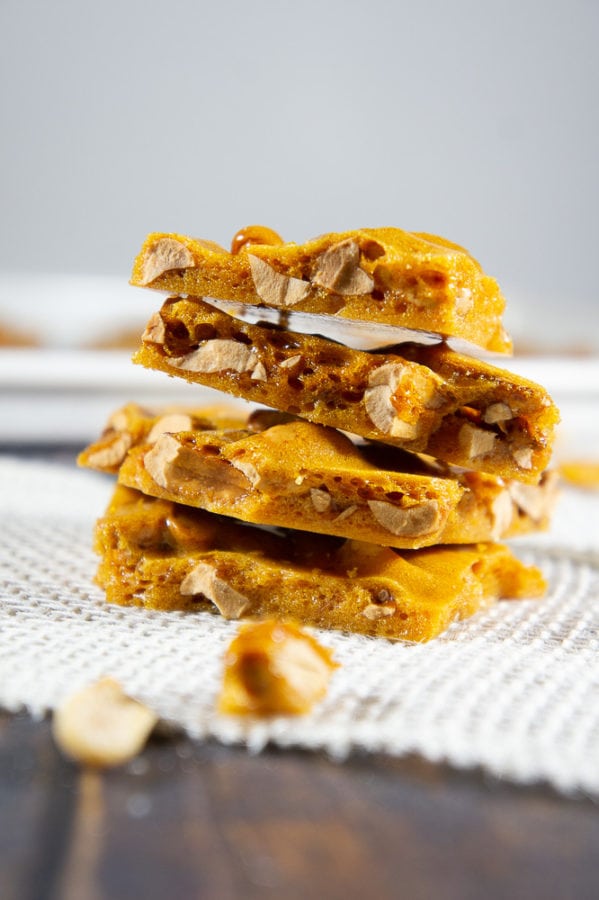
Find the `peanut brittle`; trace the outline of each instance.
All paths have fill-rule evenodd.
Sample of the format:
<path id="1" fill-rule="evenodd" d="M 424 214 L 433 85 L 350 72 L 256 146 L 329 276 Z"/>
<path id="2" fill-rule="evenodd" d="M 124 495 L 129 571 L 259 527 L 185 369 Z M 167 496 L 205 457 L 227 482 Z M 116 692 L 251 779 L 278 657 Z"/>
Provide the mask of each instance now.
<path id="1" fill-rule="evenodd" d="M 56 709 L 53 721 L 53 735 L 60 749 L 69 757 L 85 765 L 101 768 L 117 766 L 126 763 L 141 751 L 159 718 L 154 712 L 133 698 L 127 696 L 118 682 L 111 678 L 105 677 L 71 695 Z"/>
<path id="2" fill-rule="evenodd" d="M 113 474 L 117 473 L 130 448 L 141 443 L 152 444 L 163 434 L 171 432 L 212 430 L 244 427 L 247 418 L 243 413 L 225 405 L 212 406 L 199 409 L 175 406 L 166 407 L 158 411 L 144 408 L 134 403 L 129 403 L 111 415 L 99 439 L 82 451 L 78 458 L 79 465 Z"/>
<path id="3" fill-rule="evenodd" d="M 560 464 L 559 473 L 564 481 L 579 488 L 589 490 L 599 490 L 599 461 L 586 459 L 577 459 L 573 460 L 565 460 Z"/>
<path id="4" fill-rule="evenodd" d="M 135 260 L 131 283 L 179 294 L 206 296 L 287 310 L 332 314 L 340 317 L 430 331 L 470 341 L 492 351 L 511 352 L 511 341 L 501 323 L 505 302 L 496 281 L 485 274 L 477 261 L 464 249 L 440 237 L 403 231 L 396 228 L 363 229 L 323 235 L 303 244 L 285 243 L 271 230 L 255 226 L 233 239 L 231 253 L 213 242 L 188 237 L 174 233 L 150 233 Z"/>
<path id="5" fill-rule="evenodd" d="M 323 338 L 242 322 L 200 300 L 172 298 L 154 315 L 144 333 L 142 346 L 133 360 L 143 365 L 320 423 L 417 452 L 429 454 L 452 464 L 530 482 L 536 481 L 549 462 L 558 411 L 546 391 L 535 383 L 481 361 L 454 352 L 446 346 L 404 345 L 393 352 L 357 351 Z"/>
<path id="6" fill-rule="evenodd" d="M 129 414 L 140 438 L 112 431 L 113 446 L 130 446 L 119 467 L 119 482 L 148 494 L 257 524 L 292 528 L 345 537 L 401 548 L 416 548 L 437 543 L 467 543 L 500 539 L 547 527 L 554 500 L 555 478 L 547 474 L 539 485 L 526 485 L 472 472 L 455 472 L 393 448 L 372 444 L 357 445 L 336 430 L 298 420 L 286 421 L 286 417 L 273 411 L 256 411 L 250 416 L 247 428 L 186 431 L 179 433 L 161 432 L 152 444 L 147 439 L 166 418 L 160 415 L 142 425 L 143 413 L 128 407 L 112 418 L 124 422 Z M 92 444 L 79 460 L 89 466 L 101 459 L 102 441 L 98 453 Z M 207 425 L 210 420 L 198 410 L 195 415 Z"/>
<path id="7" fill-rule="evenodd" d="M 422 641 L 435 637 L 453 621 L 467 617 L 501 598 L 541 597 L 546 582 L 537 568 L 522 565 L 503 544 L 470 545 L 457 548 L 439 547 L 400 552 L 356 541 L 290 531 L 277 534 L 163 500 L 153 499 L 118 485 L 105 515 L 97 522 L 95 547 L 101 558 L 97 579 L 111 602 L 168 610 L 217 610 L 226 618 L 282 618 L 322 628 L 339 629 L 389 638 Z"/>
<path id="8" fill-rule="evenodd" d="M 325 695 L 330 677 L 337 665 L 333 660 L 331 651 L 324 647 L 312 636 L 293 623 L 268 619 L 243 624 L 226 651 L 222 689 L 218 704 L 219 712 L 240 715 L 302 714 L 309 711 L 313 705 Z"/>

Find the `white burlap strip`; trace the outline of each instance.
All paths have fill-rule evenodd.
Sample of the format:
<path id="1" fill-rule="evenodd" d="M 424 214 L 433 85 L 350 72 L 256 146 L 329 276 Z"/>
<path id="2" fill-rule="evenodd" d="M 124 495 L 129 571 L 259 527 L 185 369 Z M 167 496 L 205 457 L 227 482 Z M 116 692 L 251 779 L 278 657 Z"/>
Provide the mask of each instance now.
<path id="1" fill-rule="evenodd" d="M 588 495 L 565 492 L 552 534 L 515 545 L 520 557 L 541 566 L 550 582 L 549 596 L 543 601 L 504 602 L 466 622 L 453 625 L 443 636 L 425 645 L 396 644 L 349 635 L 320 633 L 320 640 L 332 648 L 340 667 L 334 674 L 327 698 L 308 716 L 247 723 L 215 713 L 224 649 L 238 626 L 208 613 L 163 613 L 108 606 L 92 581 L 96 563 L 90 544 L 94 519 L 102 512 L 111 489 L 111 479 L 67 467 L 6 459 L 0 460 L 0 506 L 2 510 L 2 539 L 0 549 L 0 705 L 9 710 L 27 709 L 36 716 L 52 709 L 67 693 L 106 673 L 118 678 L 126 688 L 192 736 L 244 743 L 256 751 L 270 741 L 278 745 L 322 749 L 339 758 L 356 749 L 402 754 L 412 752 L 461 767 L 481 766 L 496 776 L 523 783 L 545 780 L 560 790 L 599 793 L 599 501 Z"/>

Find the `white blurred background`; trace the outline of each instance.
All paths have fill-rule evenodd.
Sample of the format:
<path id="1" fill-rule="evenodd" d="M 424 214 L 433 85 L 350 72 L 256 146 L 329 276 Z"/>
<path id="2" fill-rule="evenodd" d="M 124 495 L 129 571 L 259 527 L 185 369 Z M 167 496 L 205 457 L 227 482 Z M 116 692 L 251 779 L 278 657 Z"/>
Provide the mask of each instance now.
<path id="1" fill-rule="evenodd" d="M 506 322 L 524 348 L 567 351 L 599 350 L 597 263 L 599 252 L 599 2 L 595 0 L 451 0 L 369 0 L 304 0 L 300 2 L 156 0 L 0 0 L 0 126 L 0 319 L 43 321 L 54 342 L 70 342 L 82 328 L 97 332 L 139 307 L 144 322 L 156 300 L 126 286 L 133 258 L 149 230 L 174 230 L 227 243 L 238 227 L 255 222 L 270 225 L 291 241 L 328 231 L 383 224 L 437 233 L 466 246 L 499 281 L 509 301 Z M 89 292 L 89 276 L 103 276 Z"/>

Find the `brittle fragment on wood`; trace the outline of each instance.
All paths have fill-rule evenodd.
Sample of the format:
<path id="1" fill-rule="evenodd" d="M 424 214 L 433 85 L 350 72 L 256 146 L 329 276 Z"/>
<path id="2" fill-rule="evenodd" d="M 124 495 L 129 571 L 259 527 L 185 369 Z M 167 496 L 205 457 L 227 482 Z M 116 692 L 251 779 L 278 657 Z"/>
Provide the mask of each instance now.
<path id="1" fill-rule="evenodd" d="M 55 711 L 53 721 L 53 734 L 59 748 L 72 759 L 84 765 L 102 768 L 119 766 L 134 758 L 143 748 L 158 719 L 157 714 L 138 701 L 126 695 L 119 683 L 113 679 L 105 677 L 70 696 Z"/>

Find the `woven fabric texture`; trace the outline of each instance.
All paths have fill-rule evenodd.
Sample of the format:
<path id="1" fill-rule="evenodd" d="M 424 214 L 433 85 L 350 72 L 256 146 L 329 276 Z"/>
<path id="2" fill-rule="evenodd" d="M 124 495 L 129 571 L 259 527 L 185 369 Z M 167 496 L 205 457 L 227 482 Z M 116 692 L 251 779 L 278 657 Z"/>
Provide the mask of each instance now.
<path id="1" fill-rule="evenodd" d="M 62 466 L 0 458 L 0 506 L 3 532 L 0 547 L 0 705 L 12 712 L 24 708 L 40 716 L 53 709 L 68 693 L 106 674 L 119 679 L 127 691 L 150 705 L 166 720 L 194 737 L 241 743 L 256 752 L 268 743 L 323 750 L 340 759 L 355 750 L 400 755 L 413 752 L 460 767 L 481 767 L 498 777 L 522 783 L 544 781 L 565 792 L 599 793 L 599 498 L 588 494 L 564 491 L 552 533 L 513 544 L 521 559 L 540 565 L 550 582 L 549 595 L 542 601 L 506 601 L 450 629 L 439 638 L 422 646 L 319 631 L 318 638 L 333 650 L 340 667 L 334 674 L 327 697 L 308 715 L 246 722 L 214 711 L 221 680 L 223 652 L 238 626 L 210 613 L 163 613 L 108 605 L 92 580 L 97 562 L 90 547 L 94 519 L 102 513 L 113 485 L 110 478 Z"/>

